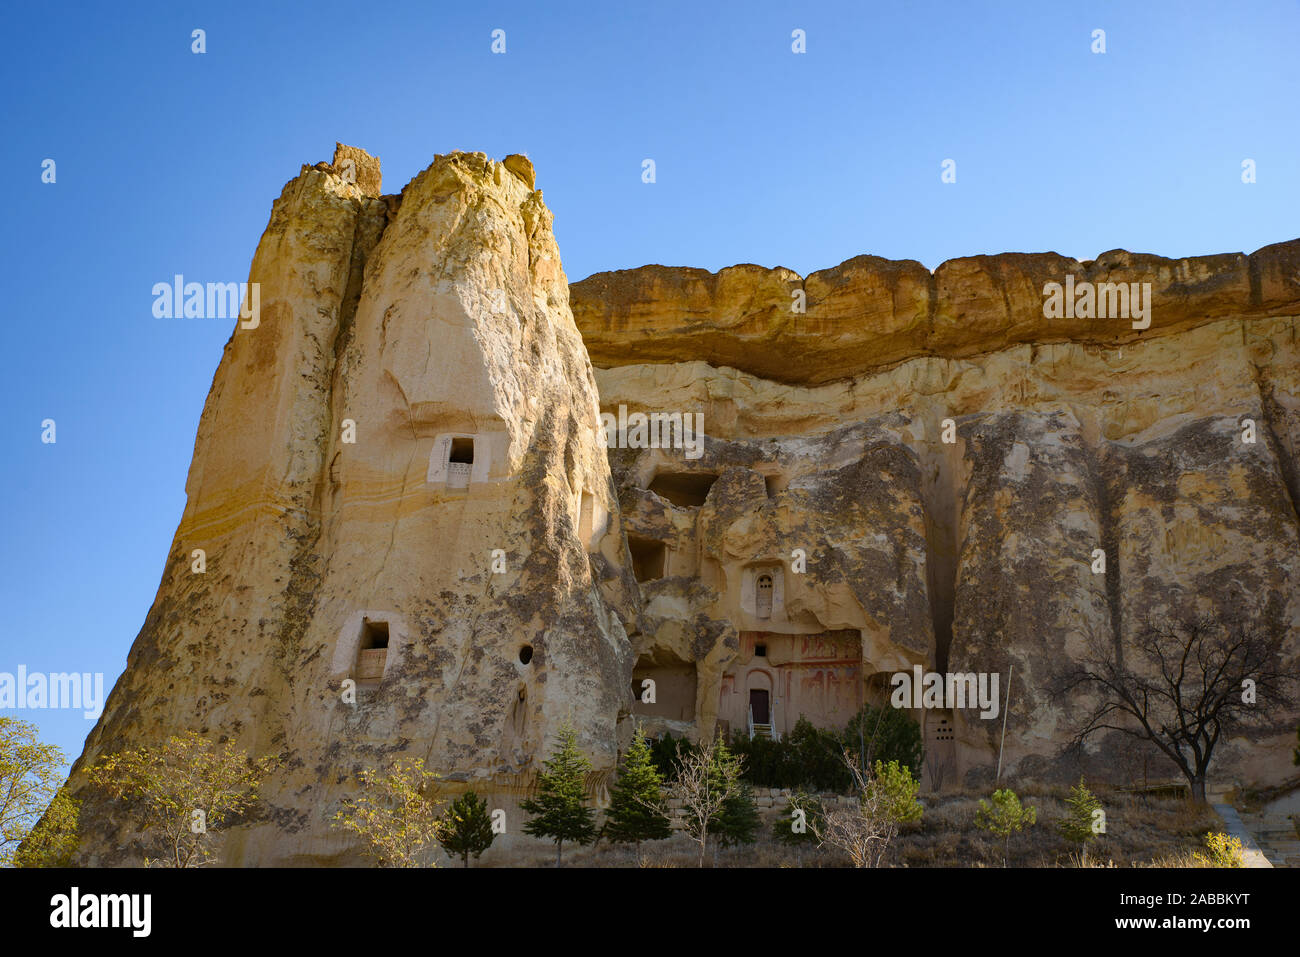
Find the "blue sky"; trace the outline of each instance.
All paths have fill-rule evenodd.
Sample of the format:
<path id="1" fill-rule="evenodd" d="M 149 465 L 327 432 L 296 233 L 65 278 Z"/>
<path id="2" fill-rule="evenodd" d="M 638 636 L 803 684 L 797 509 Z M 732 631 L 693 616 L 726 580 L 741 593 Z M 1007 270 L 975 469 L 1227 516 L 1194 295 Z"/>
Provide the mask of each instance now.
<path id="1" fill-rule="evenodd" d="M 0 591 L 10 622 L 0 635 L 0 670 L 103 672 L 110 688 L 152 601 L 184 502 L 184 485 L 199 416 L 231 322 L 153 318 L 151 286 L 178 273 L 199 281 L 243 281 L 272 201 L 303 164 L 330 159 L 336 139 L 381 156 L 386 191 L 396 192 L 440 151 L 527 152 L 535 163 L 570 279 L 651 262 L 717 268 L 743 261 L 810 272 L 867 252 L 926 264 L 968 254 L 1050 250 L 1084 259 L 1116 246 L 1170 257 L 1247 250 L 1300 236 L 1298 3 L 1121 2 L 450 4 L 424 3 L 181 3 L 12 6 L 3 39 L 6 310 L 0 425 L 2 431 Z M 19 711 L 74 757 L 92 725 L 78 711 Z M 57 444 L 41 444 L 41 421 L 56 419 Z M 956 160 L 957 183 L 940 182 L 942 160 Z M 1106 54 L 1090 52 L 1092 30 L 1106 30 Z M 1241 183 L 1241 162 L 1256 160 L 1258 182 Z M 806 30 L 807 53 L 791 53 L 793 29 Z M 506 54 L 491 53 L 492 30 L 506 30 Z M 656 160 L 657 183 L 640 181 L 644 158 Z M 207 53 L 191 53 L 193 29 L 205 29 Z M 56 160 L 56 183 L 41 183 L 43 159 Z"/>

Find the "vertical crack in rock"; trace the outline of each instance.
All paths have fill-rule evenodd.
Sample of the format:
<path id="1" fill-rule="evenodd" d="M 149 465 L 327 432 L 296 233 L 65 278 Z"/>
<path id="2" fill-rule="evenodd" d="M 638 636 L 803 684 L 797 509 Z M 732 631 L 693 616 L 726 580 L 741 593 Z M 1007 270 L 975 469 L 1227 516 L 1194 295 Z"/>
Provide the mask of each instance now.
<path id="1" fill-rule="evenodd" d="M 959 543 L 958 536 L 964 492 L 959 486 L 962 454 L 961 444 L 943 444 L 936 429 L 933 438 L 922 444 L 920 450 L 923 479 L 921 489 L 925 513 L 927 592 L 929 598 L 934 631 L 934 654 L 933 667 L 941 673 L 947 670 L 949 649 L 951 644 L 957 577 Z"/>

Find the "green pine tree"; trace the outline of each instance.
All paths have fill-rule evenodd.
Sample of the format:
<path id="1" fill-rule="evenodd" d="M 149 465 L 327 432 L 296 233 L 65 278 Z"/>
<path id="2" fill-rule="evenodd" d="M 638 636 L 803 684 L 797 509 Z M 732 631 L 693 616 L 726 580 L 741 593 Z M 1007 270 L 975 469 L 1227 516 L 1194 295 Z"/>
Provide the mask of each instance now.
<path id="1" fill-rule="evenodd" d="M 751 786 L 747 783 L 742 781 L 735 792 L 724 800 L 714 829 L 719 845 L 724 848 L 753 843 L 762 824 Z"/>
<path id="2" fill-rule="evenodd" d="M 641 861 L 640 846 L 642 841 L 666 839 L 671 836 L 671 824 L 662 790 L 663 780 L 654 763 L 652 752 L 642 729 L 639 725 L 616 782 L 611 789 L 610 803 L 602 833 L 609 840 L 616 843 L 635 843 L 638 865 Z"/>
<path id="3" fill-rule="evenodd" d="M 1059 821 L 1057 827 L 1060 832 L 1068 841 L 1080 845 L 1082 866 L 1087 866 L 1087 854 L 1088 844 L 1100 832 L 1096 823 L 1104 818 L 1095 813 L 1102 808 L 1101 802 L 1086 787 L 1082 776 L 1078 785 L 1071 788 L 1071 795 L 1066 802 L 1069 809 L 1066 817 Z"/>
<path id="4" fill-rule="evenodd" d="M 819 800 L 800 789 L 789 798 L 784 814 L 776 819 L 773 825 L 773 837 L 777 842 L 796 849 L 800 865 L 802 861 L 802 852 L 805 847 L 815 847 L 819 843 L 817 832 L 821 829 L 824 818 L 824 810 Z M 795 813 L 802 810 L 802 815 Z"/>
<path id="5" fill-rule="evenodd" d="M 1001 789 L 993 791 L 991 803 L 981 798 L 975 824 L 979 827 L 1004 839 L 1004 867 L 1008 865 L 1009 843 L 1011 834 L 1035 823 L 1037 810 L 1031 806 L 1022 806 L 1018 797 L 1011 789 Z"/>
<path id="6" fill-rule="evenodd" d="M 451 855 L 460 855 L 466 869 L 471 853 L 477 860 L 495 839 L 487 803 L 471 790 L 453 802 L 444 816 L 444 827 L 438 839 L 442 847 Z"/>
<path id="7" fill-rule="evenodd" d="M 558 746 L 551 758 L 544 763 L 544 770 L 539 776 L 538 797 L 521 802 L 522 809 L 533 816 L 523 826 L 524 833 L 539 837 L 550 837 L 555 843 L 557 852 L 556 867 L 562 866 L 562 845 L 566 840 L 582 845 L 590 844 L 597 838 L 593 812 L 585 803 L 586 797 L 585 778 L 591 767 L 590 760 L 578 749 L 576 731 L 567 724 L 560 729 Z"/>

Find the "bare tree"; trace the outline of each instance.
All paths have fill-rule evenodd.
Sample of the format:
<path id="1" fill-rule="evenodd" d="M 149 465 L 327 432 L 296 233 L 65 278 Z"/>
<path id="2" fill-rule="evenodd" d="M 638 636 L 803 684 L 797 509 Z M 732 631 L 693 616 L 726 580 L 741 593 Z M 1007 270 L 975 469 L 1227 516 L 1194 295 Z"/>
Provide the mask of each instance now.
<path id="1" fill-rule="evenodd" d="M 823 817 L 810 819 L 810 825 L 821 846 L 830 846 L 844 851 L 858 868 L 879 867 L 902 823 L 918 819 L 923 809 L 915 797 L 919 782 L 914 781 L 908 768 L 892 761 L 885 765 L 877 761 L 872 768 L 863 769 L 856 755 L 846 749 L 843 756 L 853 780 L 857 801 L 853 808 L 828 810 Z"/>
<path id="2" fill-rule="evenodd" d="M 699 846 L 699 867 L 703 866 L 711 830 L 723 813 L 727 800 L 739 791 L 741 766 L 740 759 L 732 755 L 720 735 L 716 740 L 707 741 L 695 748 L 679 749 L 675 775 L 669 786 L 669 794 L 681 802 L 684 830 Z"/>
<path id="3" fill-rule="evenodd" d="M 1244 620 L 1204 615 L 1144 621 L 1130 647 L 1093 634 L 1087 656 L 1060 676 L 1060 691 L 1091 690 L 1099 699 L 1072 743 L 1080 746 L 1089 736 L 1109 729 L 1153 743 L 1176 765 L 1188 781 L 1194 801 L 1205 803 L 1207 769 L 1223 735 L 1260 725 L 1294 703 L 1289 692 L 1296 678 L 1283 669 L 1281 650 L 1285 633 L 1282 628 L 1259 626 Z"/>

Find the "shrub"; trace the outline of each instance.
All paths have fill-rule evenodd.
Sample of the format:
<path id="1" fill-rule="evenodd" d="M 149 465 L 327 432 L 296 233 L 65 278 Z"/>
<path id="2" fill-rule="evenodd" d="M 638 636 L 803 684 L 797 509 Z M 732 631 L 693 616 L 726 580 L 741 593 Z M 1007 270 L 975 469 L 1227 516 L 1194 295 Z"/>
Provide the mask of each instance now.
<path id="1" fill-rule="evenodd" d="M 344 798 L 341 809 L 334 816 L 334 824 L 358 834 L 366 841 L 365 853 L 383 867 L 418 867 L 426 849 L 440 839 L 444 825 L 440 813 L 441 805 L 429 796 L 439 776 L 425 769 L 422 759 L 402 759 L 398 758 L 385 770 L 365 769 L 358 775 L 363 790 L 356 798 Z"/>
<path id="2" fill-rule="evenodd" d="M 914 777 L 919 778 L 924 755 L 923 736 L 919 724 L 904 710 L 887 705 L 877 708 L 866 705 L 848 722 L 843 735 L 843 746 L 855 753 L 863 766 L 869 766 L 877 761 L 888 763 L 892 761 L 910 769 Z"/>
<path id="3" fill-rule="evenodd" d="M 673 775 L 677 766 L 678 758 L 691 751 L 696 747 L 686 738 L 674 738 L 671 733 L 666 732 L 661 738 L 649 739 L 651 760 L 662 781 L 668 781 Z"/>
<path id="4" fill-rule="evenodd" d="M 1243 846 L 1239 839 L 1220 832 L 1210 832 L 1205 835 L 1205 841 L 1209 854 L 1195 852 L 1192 857 L 1196 865 L 1202 867 L 1216 867 L 1237 868 L 1244 867 Z"/>

